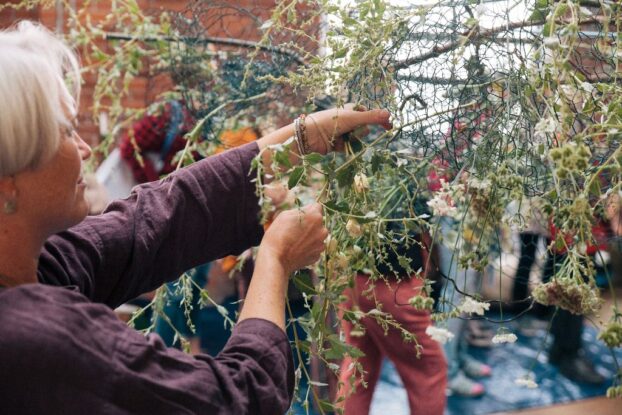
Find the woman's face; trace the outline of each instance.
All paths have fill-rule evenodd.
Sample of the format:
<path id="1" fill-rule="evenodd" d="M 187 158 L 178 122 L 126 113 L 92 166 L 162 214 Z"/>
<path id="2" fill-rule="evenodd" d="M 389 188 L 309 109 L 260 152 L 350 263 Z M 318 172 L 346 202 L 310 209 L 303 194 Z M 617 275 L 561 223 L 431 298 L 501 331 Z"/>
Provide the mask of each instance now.
<path id="1" fill-rule="evenodd" d="M 82 161 L 88 159 L 91 154 L 91 149 L 81 138 L 73 128 L 63 128 L 61 132 L 61 138 L 58 150 L 50 160 L 33 170 L 28 170 L 16 175 L 15 182 L 18 193 L 17 206 L 18 213 L 28 216 L 29 223 L 48 235 L 64 230 L 78 223 L 85 218 L 88 212 L 88 205 L 85 199 L 85 185 L 82 175 Z"/>

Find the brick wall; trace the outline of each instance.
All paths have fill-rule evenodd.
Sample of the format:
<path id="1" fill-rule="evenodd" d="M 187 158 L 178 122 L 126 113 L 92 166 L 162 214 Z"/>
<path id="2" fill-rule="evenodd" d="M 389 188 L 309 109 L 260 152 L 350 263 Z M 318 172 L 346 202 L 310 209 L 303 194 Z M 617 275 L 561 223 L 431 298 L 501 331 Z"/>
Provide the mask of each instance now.
<path id="1" fill-rule="evenodd" d="M 256 40 L 258 36 L 257 31 L 248 29 L 254 24 L 253 17 L 267 18 L 276 0 L 242 0 L 229 2 L 232 6 L 226 13 L 219 15 L 207 13 L 204 18 L 205 35 L 221 37 L 235 37 L 250 40 Z M 45 8 L 37 7 L 30 10 L 15 10 L 10 8 L 0 11 L 0 28 L 6 28 L 23 19 L 35 20 L 39 21 L 52 30 L 67 32 L 66 19 L 69 12 L 61 7 L 53 7 Z M 124 101 L 124 106 L 134 108 L 143 108 L 149 105 L 162 90 L 166 90 L 172 84 L 166 76 L 160 75 L 153 77 L 141 76 L 132 81 L 129 95 Z M 95 146 L 100 140 L 99 126 L 94 120 L 92 112 L 93 94 L 95 83 L 95 77 L 91 74 L 85 74 L 81 96 L 81 104 L 79 132 L 85 140 Z M 160 13 L 164 10 L 184 10 L 191 2 L 180 0 L 138 0 L 139 5 L 148 14 L 155 14 Z M 91 1 L 88 7 L 88 13 L 92 22 L 99 22 L 110 12 L 111 0 Z M 248 8 L 253 16 L 235 14 L 235 7 Z M 110 46 L 103 41 L 98 45 L 107 50 Z M 83 0 L 74 0 L 78 8 L 82 7 Z M 3 1 L 0 4 L 13 3 L 18 3 L 18 0 Z"/>

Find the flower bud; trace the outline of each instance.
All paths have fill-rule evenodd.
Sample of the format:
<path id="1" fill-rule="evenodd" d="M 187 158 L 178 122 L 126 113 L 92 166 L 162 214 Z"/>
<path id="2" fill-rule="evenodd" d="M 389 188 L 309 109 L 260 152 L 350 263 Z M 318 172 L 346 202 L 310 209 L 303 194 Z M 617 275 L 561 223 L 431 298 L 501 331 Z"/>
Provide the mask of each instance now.
<path id="1" fill-rule="evenodd" d="M 543 42 L 544 46 L 550 49 L 558 49 L 560 46 L 560 42 L 558 38 L 556 37 L 544 37 Z"/>
<path id="2" fill-rule="evenodd" d="M 332 237 L 333 236 L 329 234 L 325 241 L 325 247 L 326 253 L 330 254 L 334 254 L 337 250 L 337 246 L 338 246 L 337 240 Z"/>
<path id="3" fill-rule="evenodd" d="M 357 193 L 363 193 L 369 190 L 369 183 L 368 179 L 366 175 L 362 173 L 359 173 L 355 175 L 354 180 L 354 188 Z"/>

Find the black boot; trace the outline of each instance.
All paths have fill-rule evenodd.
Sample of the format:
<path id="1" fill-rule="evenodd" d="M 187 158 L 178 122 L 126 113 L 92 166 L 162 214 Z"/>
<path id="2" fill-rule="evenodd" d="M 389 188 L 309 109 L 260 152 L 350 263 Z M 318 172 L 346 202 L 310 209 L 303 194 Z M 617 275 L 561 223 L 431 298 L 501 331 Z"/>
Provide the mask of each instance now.
<path id="1" fill-rule="evenodd" d="M 569 379 L 576 382 L 595 385 L 602 384 L 606 379 L 596 371 L 592 362 L 586 358 L 582 350 L 574 353 L 571 353 L 552 350 L 549 354 L 549 362 L 558 367 L 560 373 Z"/>

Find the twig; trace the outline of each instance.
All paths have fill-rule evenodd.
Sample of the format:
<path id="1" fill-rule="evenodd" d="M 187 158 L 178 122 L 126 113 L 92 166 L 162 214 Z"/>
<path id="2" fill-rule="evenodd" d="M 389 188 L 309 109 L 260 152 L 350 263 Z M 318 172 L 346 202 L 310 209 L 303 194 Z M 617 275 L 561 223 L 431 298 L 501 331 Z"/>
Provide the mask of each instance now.
<path id="1" fill-rule="evenodd" d="M 304 59 L 297 53 L 280 47 L 267 45 L 252 41 L 232 38 L 212 37 L 208 36 L 204 37 L 170 36 L 152 36 L 140 37 L 118 33 L 104 33 L 104 40 L 137 40 L 147 42 L 155 42 L 159 41 L 192 43 L 215 44 L 240 47 L 251 49 L 257 49 L 290 57 L 296 61 L 299 65 L 306 65 Z"/>

